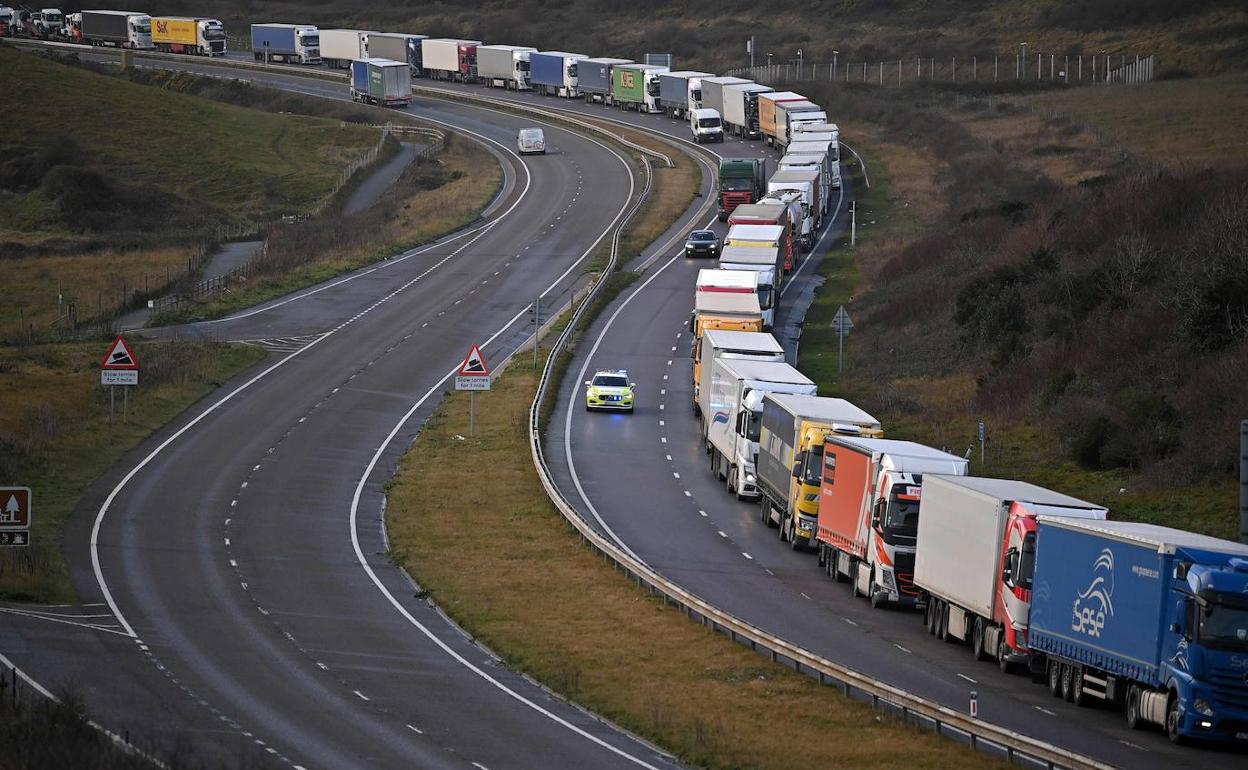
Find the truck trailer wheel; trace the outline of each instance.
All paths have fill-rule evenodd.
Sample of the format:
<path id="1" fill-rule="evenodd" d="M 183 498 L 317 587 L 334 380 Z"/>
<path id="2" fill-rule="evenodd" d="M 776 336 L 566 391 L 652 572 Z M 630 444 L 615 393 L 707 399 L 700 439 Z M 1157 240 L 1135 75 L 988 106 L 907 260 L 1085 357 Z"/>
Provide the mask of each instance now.
<path id="1" fill-rule="evenodd" d="M 1064 700 L 1071 703 L 1074 699 L 1074 687 L 1075 667 L 1070 664 L 1063 663 L 1061 675 L 1061 694 Z"/>
<path id="2" fill-rule="evenodd" d="M 1138 685 L 1134 684 L 1129 686 L 1126 698 L 1125 710 L 1128 729 L 1135 730 L 1141 729 L 1143 722 L 1140 715 L 1140 689 Z"/>
<path id="3" fill-rule="evenodd" d="M 1082 707 L 1088 705 L 1088 699 L 1085 692 L 1084 683 L 1084 677 L 1082 667 L 1074 666 L 1072 676 L 1072 689 L 1071 701 L 1078 707 Z"/>
<path id="4" fill-rule="evenodd" d="M 1061 670 L 1062 664 L 1057 660 L 1050 658 L 1047 662 L 1047 683 L 1050 694 L 1054 697 L 1061 697 Z"/>
<path id="5" fill-rule="evenodd" d="M 977 616 L 973 622 L 972 635 L 972 650 L 975 660 L 982 661 L 990 659 L 985 650 L 985 630 L 983 618 Z"/>

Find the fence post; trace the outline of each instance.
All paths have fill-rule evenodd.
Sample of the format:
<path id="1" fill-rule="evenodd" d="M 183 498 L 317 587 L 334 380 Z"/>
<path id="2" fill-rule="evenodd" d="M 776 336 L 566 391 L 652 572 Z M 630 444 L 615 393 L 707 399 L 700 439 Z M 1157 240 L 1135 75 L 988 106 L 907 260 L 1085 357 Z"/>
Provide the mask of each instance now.
<path id="1" fill-rule="evenodd" d="M 899 58 L 898 65 L 898 83 L 899 89 L 902 85 L 903 69 L 903 62 Z"/>
<path id="2" fill-rule="evenodd" d="M 999 56 L 994 55 L 994 82 L 998 81 L 998 64 Z"/>
<path id="3" fill-rule="evenodd" d="M 973 57 L 973 80 L 977 82 L 977 55 Z"/>
<path id="4" fill-rule="evenodd" d="M 879 85 L 883 87 L 883 80 L 884 76 L 883 67 L 883 62 L 881 61 L 879 65 Z"/>
<path id="5" fill-rule="evenodd" d="M 951 76 L 952 82 L 956 83 L 956 55 L 952 59 L 952 72 Z"/>

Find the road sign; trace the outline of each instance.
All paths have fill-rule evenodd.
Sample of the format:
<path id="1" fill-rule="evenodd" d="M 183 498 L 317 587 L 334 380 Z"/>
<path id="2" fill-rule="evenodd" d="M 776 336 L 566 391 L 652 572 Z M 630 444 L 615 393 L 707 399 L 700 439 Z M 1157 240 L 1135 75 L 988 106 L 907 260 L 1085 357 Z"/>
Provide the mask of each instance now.
<path id="1" fill-rule="evenodd" d="M 122 336 L 118 336 L 112 344 L 103 359 L 101 365 L 103 369 L 118 370 L 139 370 L 139 363 L 130 346 Z"/>
<path id="2" fill-rule="evenodd" d="M 20 530 L 6 531 L 0 530 L 0 546 L 28 546 L 30 543 L 30 534 L 28 530 Z"/>
<path id="3" fill-rule="evenodd" d="M 108 386 L 137 386 L 139 383 L 139 370 L 132 370 L 101 369 L 101 385 Z"/>
<path id="4" fill-rule="evenodd" d="M 489 369 L 478 346 L 474 344 L 461 365 L 456 377 L 456 390 L 467 391 L 486 391 L 490 390 L 491 381 Z"/>
<path id="5" fill-rule="evenodd" d="M 489 377 L 489 370 L 478 346 L 474 344 L 462 363 L 458 373 L 461 376 L 468 376 Z"/>
<path id="6" fill-rule="evenodd" d="M 844 306 L 840 306 L 836 315 L 833 320 L 832 325 L 833 330 L 839 334 L 847 334 L 854 326 Z"/>
<path id="7" fill-rule="evenodd" d="M 27 529 L 31 526 L 32 495 L 29 487 L 11 487 L 0 487 L 0 530 L 13 529 Z"/>
<path id="8" fill-rule="evenodd" d="M 489 391 L 491 388 L 491 379 L 487 376 L 456 376 L 456 390 L 461 391 Z"/>

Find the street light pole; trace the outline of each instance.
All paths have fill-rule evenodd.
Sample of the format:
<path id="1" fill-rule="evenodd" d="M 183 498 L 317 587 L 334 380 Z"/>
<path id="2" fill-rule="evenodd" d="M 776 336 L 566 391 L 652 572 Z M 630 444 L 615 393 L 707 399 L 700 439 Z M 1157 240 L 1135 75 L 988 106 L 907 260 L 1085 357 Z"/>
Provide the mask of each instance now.
<path id="1" fill-rule="evenodd" d="M 1020 59 L 1021 65 L 1021 74 L 1020 79 L 1025 80 L 1026 78 L 1026 65 L 1027 61 L 1026 54 L 1026 49 L 1027 43 L 1024 41 L 1020 42 L 1021 50 L 1021 55 Z"/>

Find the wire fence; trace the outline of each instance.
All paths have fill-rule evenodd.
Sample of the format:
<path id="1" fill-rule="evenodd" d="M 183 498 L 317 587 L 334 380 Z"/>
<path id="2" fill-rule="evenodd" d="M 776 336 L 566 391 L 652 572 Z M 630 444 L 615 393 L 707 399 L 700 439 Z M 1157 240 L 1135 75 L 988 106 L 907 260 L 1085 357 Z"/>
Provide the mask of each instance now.
<path id="1" fill-rule="evenodd" d="M 869 61 L 852 61 L 812 62 L 799 59 L 730 70 L 727 75 L 747 78 L 759 83 L 778 84 L 820 81 L 873 84 L 880 86 L 896 86 L 926 82 L 958 83 L 1047 82 L 1071 85 L 1089 85 L 1099 83 L 1146 83 L 1156 79 L 1156 56 L 1136 56 L 1130 59 L 1124 54 L 1063 55 L 1047 54 L 1024 55 L 1020 52 L 1009 56 L 919 57 Z"/>

